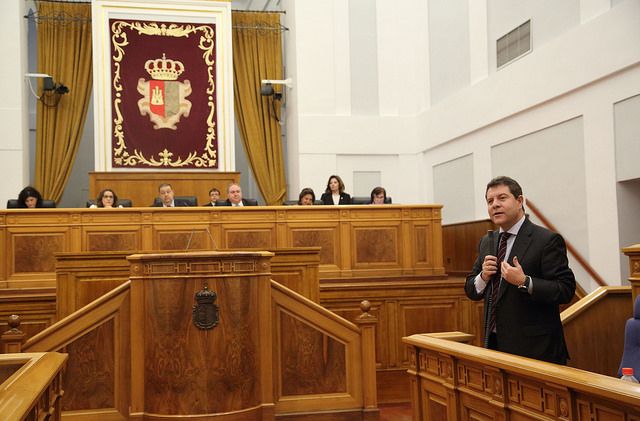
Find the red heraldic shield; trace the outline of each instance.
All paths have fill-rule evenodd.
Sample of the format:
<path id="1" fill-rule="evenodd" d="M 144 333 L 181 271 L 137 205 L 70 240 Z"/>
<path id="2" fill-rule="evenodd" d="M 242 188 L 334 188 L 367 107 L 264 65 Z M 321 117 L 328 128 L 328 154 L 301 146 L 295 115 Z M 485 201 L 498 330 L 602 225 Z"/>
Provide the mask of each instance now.
<path id="1" fill-rule="evenodd" d="M 165 82 L 157 80 L 150 80 L 150 90 L 151 94 L 150 109 L 151 112 L 162 117 L 166 117 L 165 112 Z"/>

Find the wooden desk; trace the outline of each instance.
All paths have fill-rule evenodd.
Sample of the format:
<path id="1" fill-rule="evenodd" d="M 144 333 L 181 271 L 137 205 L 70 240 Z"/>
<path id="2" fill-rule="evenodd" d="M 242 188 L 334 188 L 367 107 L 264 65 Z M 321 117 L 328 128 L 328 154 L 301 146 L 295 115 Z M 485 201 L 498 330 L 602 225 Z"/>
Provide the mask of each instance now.
<path id="1" fill-rule="evenodd" d="M 351 278 L 415 276 L 444 276 L 442 253 L 441 205 L 388 205 L 384 206 L 318 206 L 310 207 L 288 206 L 233 208 L 189 208 L 63 209 L 7 210 L 0 212 L 0 288 L 22 288 L 55 287 L 55 253 L 62 252 L 202 250 L 220 250 L 237 249 L 260 250 L 297 247 L 320 247 L 320 278 Z"/>

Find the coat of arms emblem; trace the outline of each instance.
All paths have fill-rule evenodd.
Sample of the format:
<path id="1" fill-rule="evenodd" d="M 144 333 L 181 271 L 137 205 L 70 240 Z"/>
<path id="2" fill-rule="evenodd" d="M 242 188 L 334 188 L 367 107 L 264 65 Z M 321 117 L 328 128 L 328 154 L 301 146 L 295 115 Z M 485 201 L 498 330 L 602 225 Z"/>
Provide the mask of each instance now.
<path id="1" fill-rule="evenodd" d="M 188 117 L 192 106 L 191 102 L 186 99 L 192 92 L 190 80 L 178 81 L 179 76 L 184 72 L 184 66 L 182 62 L 166 58 L 164 52 L 161 59 L 149 60 L 145 61 L 145 68 L 152 80 L 138 79 L 137 91 L 144 97 L 137 102 L 141 115 L 149 115 L 150 119 L 154 124 L 154 129 L 166 128 L 176 130 L 181 116 Z"/>
<path id="2" fill-rule="evenodd" d="M 206 285 L 205 285 L 203 289 L 195 294 L 196 303 L 193 307 L 192 312 L 192 318 L 194 325 L 200 329 L 205 330 L 211 329 L 217 325 L 219 321 L 219 309 L 215 302 L 217 298 L 217 295 L 215 291 L 210 291 Z"/>

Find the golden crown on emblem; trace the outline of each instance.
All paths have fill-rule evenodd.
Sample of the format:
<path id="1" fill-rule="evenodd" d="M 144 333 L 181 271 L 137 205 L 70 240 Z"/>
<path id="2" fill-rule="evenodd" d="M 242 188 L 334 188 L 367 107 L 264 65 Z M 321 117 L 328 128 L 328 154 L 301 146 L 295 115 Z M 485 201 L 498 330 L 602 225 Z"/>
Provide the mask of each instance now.
<path id="1" fill-rule="evenodd" d="M 182 62 L 166 58 L 165 54 L 163 53 L 162 59 L 148 60 L 145 63 L 145 69 L 154 80 L 176 80 L 184 71 L 184 66 Z"/>

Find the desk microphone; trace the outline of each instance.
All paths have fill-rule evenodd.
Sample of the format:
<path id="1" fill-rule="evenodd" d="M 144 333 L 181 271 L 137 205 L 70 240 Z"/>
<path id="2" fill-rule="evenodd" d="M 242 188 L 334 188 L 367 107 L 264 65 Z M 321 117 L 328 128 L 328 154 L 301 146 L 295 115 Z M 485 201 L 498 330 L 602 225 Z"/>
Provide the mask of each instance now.
<path id="1" fill-rule="evenodd" d="M 208 227 L 205 227 L 205 230 L 209 237 L 213 245 L 212 250 L 216 250 L 217 246 L 215 240 L 210 231 Z M 191 231 L 185 251 L 189 250 L 196 228 L 193 228 Z"/>

